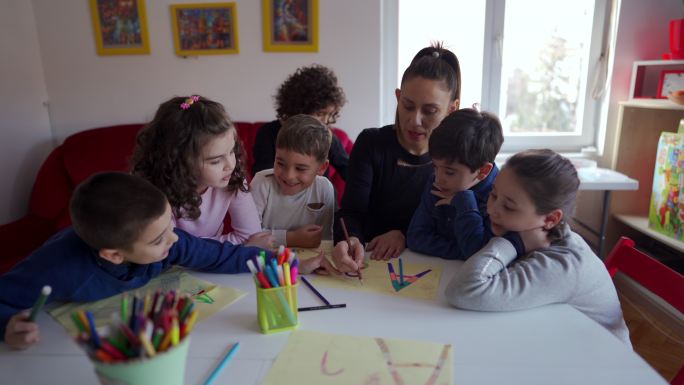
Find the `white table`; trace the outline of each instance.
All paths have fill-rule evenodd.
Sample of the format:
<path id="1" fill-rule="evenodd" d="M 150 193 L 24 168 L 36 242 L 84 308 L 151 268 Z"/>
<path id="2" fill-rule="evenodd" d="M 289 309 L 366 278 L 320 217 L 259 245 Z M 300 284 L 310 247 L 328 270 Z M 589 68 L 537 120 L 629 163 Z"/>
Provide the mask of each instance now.
<path id="1" fill-rule="evenodd" d="M 367 292 L 332 289 L 319 284 L 318 288 L 331 303 L 346 303 L 348 308 L 305 312 L 300 313 L 300 329 L 334 333 L 378 337 L 428 340 L 453 345 L 454 381 L 456 385 L 493 384 L 573 384 L 666 385 L 665 381 L 639 357 L 605 329 L 568 305 L 552 305 L 525 311 L 502 313 L 484 313 L 458 310 L 447 305 L 443 297 L 443 288 L 461 263 L 404 252 L 404 259 L 444 266 L 439 299 L 434 301 L 416 300 Z M 241 348 L 216 381 L 217 384 L 259 384 L 287 341 L 288 332 L 266 335 L 259 334 L 256 317 L 255 287 L 249 275 L 198 274 L 200 278 L 248 291 L 248 295 L 222 312 L 197 325 L 193 331 L 185 379 L 186 384 L 202 384 L 230 345 L 237 341 L 241 342 Z M 98 383 L 93 369 L 84 354 L 68 337 L 61 327 L 45 313 L 38 319 L 42 330 L 42 342 L 26 351 L 10 352 L 4 345 L 0 346 L 0 383 L 13 385 L 62 383 L 72 385 Z M 319 301 L 303 284 L 299 289 L 299 306 L 319 305 Z"/>
<path id="2" fill-rule="evenodd" d="M 600 227 L 598 231 L 575 218 L 572 220 L 591 233 L 598 237 L 597 251 L 597 255 L 602 258 L 604 252 L 605 236 L 609 215 L 611 192 L 615 190 L 629 191 L 638 190 L 639 186 L 638 181 L 618 172 L 608 169 L 593 167 L 577 168 L 580 181 L 579 191 L 604 191 L 603 198 Z"/>

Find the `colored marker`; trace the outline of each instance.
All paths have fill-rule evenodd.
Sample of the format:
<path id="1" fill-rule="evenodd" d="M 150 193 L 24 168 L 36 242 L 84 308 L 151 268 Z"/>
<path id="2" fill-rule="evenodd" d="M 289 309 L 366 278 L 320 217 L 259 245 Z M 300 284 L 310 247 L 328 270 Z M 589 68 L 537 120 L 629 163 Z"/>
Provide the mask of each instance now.
<path id="1" fill-rule="evenodd" d="M 96 328 L 93 314 L 89 311 L 85 312 L 90 328 L 90 336 L 95 346 L 99 348 L 101 346 L 101 342 L 97 331 Z"/>
<path id="2" fill-rule="evenodd" d="M 283 265 L 283 269 L 285 285 L 287 286 L 291 286 L 292 285 L 291 276 L 290 264 L 287 262 L 286 261 Z"/>
<path id="3" fill-rule="evenodd" d="M 39 296 L 34 304 L 28 319 L 31 322 L 35 322 L 38 314 L 42 309 L 46 302 L 46 301 L 52 290 L 50 286 L 47 285 L 43 287 Z"/>
<path id="4" fill-rule="evenodd" d="M 218 375 L 221 371 L 232 358 L 235 354 L 239 348 L 240 344 L 237 341 L 227 353 L 211 374 L 207 380 L 204 385 L 208 385 L 212 384 Z"/>

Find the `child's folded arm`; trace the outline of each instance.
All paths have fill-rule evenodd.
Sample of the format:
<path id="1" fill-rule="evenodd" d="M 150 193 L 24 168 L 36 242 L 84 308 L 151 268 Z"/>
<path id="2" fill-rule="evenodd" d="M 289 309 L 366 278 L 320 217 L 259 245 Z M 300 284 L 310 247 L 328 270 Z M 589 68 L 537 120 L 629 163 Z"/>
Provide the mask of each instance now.
<path id="1" fill-rule="evenodd" d="M 446 296 L 450 303 L 457 307 L 471 310 L 492 311 L 509 311 L 541 306 L 546 304 L 566 302 L 573 290 L 576 280 L 574 276 L 578 271 L 572 267 L 572 256 L 547 250 L 536 251 L 529 255 L 516 260 L 516 249 L 509 241 L 501 237 L 493 237 L 487 245 L 468 259 L 460 268 L 447 287 Z"/>
<path id="2" fill-rule="evenodd" d="M 413 251 L 439 257 L 450 259 L 458 259 L 460 255 L 460 251 L 455 238 L 451 239 L 440 234 L 437 227 L 443 223 L 448 223 L 450 218 L 444 218 L 444 216 L 452 216 L 448 213 L 442 213 L 451 207 L 445 205 L 436 207 L 434 203 L 438 200 L 431 194 L 432 186 L 431 182 L 424 191 L 421 197 L 421 200 L 410 222 L 406 237 L 407 247 Z M 436 220 L 435 215 L 440 217 Z"/>

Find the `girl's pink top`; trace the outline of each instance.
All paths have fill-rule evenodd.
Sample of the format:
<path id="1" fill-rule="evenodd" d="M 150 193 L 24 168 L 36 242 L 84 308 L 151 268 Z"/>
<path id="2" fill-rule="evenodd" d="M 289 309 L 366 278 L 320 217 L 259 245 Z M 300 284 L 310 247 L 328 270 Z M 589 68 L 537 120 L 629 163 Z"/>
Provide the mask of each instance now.
<path id="1" fill-rule="evenodd" d="M 253 234 L 261 231 L 261 226 L 256 207 L 251 193 L 240 191 L 229 191 L 225 188 L 217 189 L 210 187 L 201 195 L 202 202 L 200 206 L 201 214 L 195 221 L 185 218 L 178 219 L 174 218 L 175 226 L 193 235 L 204 238 L 209 238 L 221 241 L 227 241 L 233 244 L 242 244 Z M 230 216 L 232 231 L 227 234 L 223 234 L 224 220 L 227 212 Z"/>

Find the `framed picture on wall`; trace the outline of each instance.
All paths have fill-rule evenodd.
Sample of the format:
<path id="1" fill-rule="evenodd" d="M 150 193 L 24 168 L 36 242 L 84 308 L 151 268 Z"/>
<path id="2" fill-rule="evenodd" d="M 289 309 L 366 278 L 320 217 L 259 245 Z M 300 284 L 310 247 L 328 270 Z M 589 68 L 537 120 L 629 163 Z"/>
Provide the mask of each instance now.
<path id="1" fill-rule="evenodd" d="M 262 0 L 264 51 L 271 52 L 318 52 L 318 0 Z"/>
<path id="2" fill-rule="evenodd" d="M 90 0 L 91 11 L 97 50 L 97 55 L 117 55 L 140 54 L 149 54 L 150 52 L 146 18 L 144 0 Z"/>
<path id="3" fill-rule="evenodd" d="M 236 2 L 229 3 L 199 3 L 171 5 L 172 23 L 176 55 L 187 56 L 217 54 L 234 54 L 239 52 Z"/>

